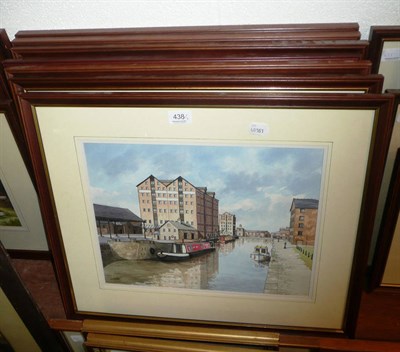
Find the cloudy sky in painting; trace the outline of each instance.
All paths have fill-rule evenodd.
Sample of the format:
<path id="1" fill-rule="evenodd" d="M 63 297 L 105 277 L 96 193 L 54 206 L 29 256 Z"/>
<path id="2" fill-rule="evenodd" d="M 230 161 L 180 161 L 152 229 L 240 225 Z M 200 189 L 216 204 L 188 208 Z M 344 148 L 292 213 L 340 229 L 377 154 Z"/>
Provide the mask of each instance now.
<path id="1" fill-rule="evenodd" d="M 128 208 L 140 217 L 136 186 L 151 174 L 160 179 L 174 179 L 181 176 L 197 187 L 206 187 L 210 191 L 216 192 L 216 196 L 219 201 L 220 213 L 227 211 L 237 215 L 237 224 L 241 224 L 247 229 L 276 231 L 280 227 L 289 226 L 289 210 L 293 198 L 310 198 L 319 199 L 324 152 L 323 148 L 289 147 L 220 146 L 152 144 L 91 143 L 84 144 L 91 194 L 93 203 Z"/>

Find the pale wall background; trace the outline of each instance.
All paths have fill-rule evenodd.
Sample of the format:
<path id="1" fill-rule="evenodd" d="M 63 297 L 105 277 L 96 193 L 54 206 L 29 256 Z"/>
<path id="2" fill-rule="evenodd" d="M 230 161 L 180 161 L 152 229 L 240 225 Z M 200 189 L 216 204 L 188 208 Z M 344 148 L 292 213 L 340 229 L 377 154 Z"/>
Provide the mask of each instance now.
<path id="1" fill-rule="evenodd" d="M 193 25 L 259 24 L 286 23 L 350 22 L 359 22 L 362 39 L 368 39 L 370 25 L 400 25 L 400 0 L 394 0 L 248 0 L 148 0 L 144 1 L 132 0 L 95 0 L 0 0 L 0 28 L 5 28 L 10 38 L 13 39 L 16 32 L 20 30 L 47 29 L 108 28 L 135 27 L 182 26 Z"/>

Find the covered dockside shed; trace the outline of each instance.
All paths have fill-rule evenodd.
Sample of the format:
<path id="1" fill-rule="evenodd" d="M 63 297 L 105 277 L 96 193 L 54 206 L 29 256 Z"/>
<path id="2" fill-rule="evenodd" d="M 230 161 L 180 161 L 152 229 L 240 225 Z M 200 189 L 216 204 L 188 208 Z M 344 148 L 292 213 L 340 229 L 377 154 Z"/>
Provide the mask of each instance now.
<path id="1" fill-rule="evenodd" d="M 93 204 L 95 215 L 98 235 L 103 236 L 110 236 L 110 238 L 121 237 L 130 237 L 130 235 L 135 235 L 142 234 L 142 230 L 143 220 L 127 208 L 123 208 L 97 204 Z"/>

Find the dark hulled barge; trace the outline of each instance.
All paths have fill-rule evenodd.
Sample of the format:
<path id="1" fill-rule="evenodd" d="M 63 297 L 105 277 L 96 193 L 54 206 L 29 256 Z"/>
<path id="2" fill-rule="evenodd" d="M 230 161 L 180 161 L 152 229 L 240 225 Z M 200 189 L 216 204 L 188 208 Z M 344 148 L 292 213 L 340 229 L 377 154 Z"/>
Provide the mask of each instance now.
<path id="1" fill-rule="evenodd" d="M 162 249 L 157 250 L 156 254 L 159 259 L 165 261 L 179 261 L 189 259 L 192 257 L 204 254 L 209 252 L 215 250 L 214 244 L 211 242 L 204 241 L 206 242 L 185 242 L 181 243 L 177 242 L 169 243 L 168 248 L 161 250 Z M 164 245 L 165 248 L 165 242 Z"/>

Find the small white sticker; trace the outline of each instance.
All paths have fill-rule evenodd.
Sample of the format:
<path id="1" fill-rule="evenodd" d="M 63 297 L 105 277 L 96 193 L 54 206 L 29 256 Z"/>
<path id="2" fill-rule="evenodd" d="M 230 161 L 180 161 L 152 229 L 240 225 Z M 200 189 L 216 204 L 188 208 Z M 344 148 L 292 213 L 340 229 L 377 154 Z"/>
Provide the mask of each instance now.
<path id="1" fill-rule="evenodd" d="M 381 61 L 400 60 L 400 48 L 386 48 L 388 49 L 383 49 L 381 59 Z"/>
<path id="2" fill-rule="evenodd" d="M 192 112 L 187 110 L 180 110 L 178 111 L 169 111 L 168 113 L 169 123 L 174 124 L 188 124 L 192 122 Z"/>
<path id="3" fill-rule="evenodd" d="M 250 126 L 250 134 L 255 135 L 267 135 L 269 132 L 269 127 L 264 123 L 252 123 Z"/>

